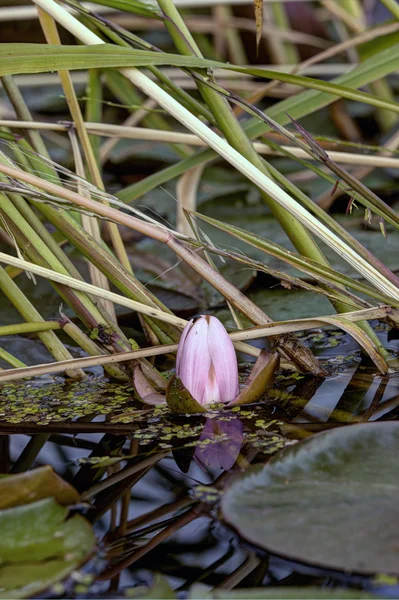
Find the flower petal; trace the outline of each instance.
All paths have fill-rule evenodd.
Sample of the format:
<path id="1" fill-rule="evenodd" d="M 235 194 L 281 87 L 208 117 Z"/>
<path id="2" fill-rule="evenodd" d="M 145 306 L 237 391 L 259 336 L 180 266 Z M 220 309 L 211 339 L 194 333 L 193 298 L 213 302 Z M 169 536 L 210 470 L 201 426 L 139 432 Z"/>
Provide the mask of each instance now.
<path id="1" fill-rule="evenodd" d="M 185 338 L 179 358 L 179 368 L 177 373 L 183 383 L 195 400 L 201 403 L 208 377 L 211 361 L 208 348 L 208 323 L 204 317 L 201 317 L 195 321 Z"/>
<path id="2" fill-rule="evenodd" d="M 222 323 L 216 317 L 209 317 L 208 338 L 208 345 L 210 357 L 213 365 L 219 391 L 219 402 L 228 402 L 234 399 L 239 392 L 238 371 L 237 359 L 233 344 L 229 337 L 227 332 Z"/>
<path id="3" fill-rule="evenodd" d="M 211 361 L 205 388 L 200 402 L 203 406 L 211 403 L 217 403 L 222 401 L 217 379 L 214 367 Z"/>

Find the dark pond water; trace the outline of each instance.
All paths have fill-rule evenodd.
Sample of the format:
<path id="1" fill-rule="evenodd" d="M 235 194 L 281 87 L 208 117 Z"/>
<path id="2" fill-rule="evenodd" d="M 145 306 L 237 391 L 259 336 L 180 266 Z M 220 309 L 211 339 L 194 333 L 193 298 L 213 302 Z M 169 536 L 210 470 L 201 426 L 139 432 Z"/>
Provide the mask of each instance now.
<path id="1" fill-rule="evenodd" d="M 332 371 L 332 376 L 325 380 L 282 373 L 264 403 L 248 406 L 231 412 L 214 410 L 204 417 L 175 417 L 166 408 L 148 409 L 133 400 L 131 386 L 108 382 L 94 370 L 86 382 L 70 383 L 60 377 L 3 386 L 0 399 L 0 468 L 2 473 L 18 473 L 37 466 L 49 464 L 82 495 L 81 511 L 93 525 L 99 544 L 97 555 L 80 571 L 94 576 L 94 583 L 78 576 L 63 595 L 81 597 L 122 597 L 134 586 L 150 586 L 155 572 L 166 576 L 171 587 L 183 598 L 194 583 L 228 590 L 265 586 L 339 586 L 373 590 L 385 596 L 399 597 L 399 587 L 377 583 L 371 578 L 318 568 L 272 555 L 248 542 L 224 522 L 220 512 L 220 497 L 235 472 L 244 471 L 252 464 L 264 464 L 276 452 L 321 431 L 370 421 L 397 420 L 399 413 L 399 378 L 376 376 L 374 368 L 361 358 L 356 346 L 343 334 L 314 332 L 306 339 Z M 386 331 L 379 332 L 392 352 L 397 351 L 397 341 L 386 339 Z"/>

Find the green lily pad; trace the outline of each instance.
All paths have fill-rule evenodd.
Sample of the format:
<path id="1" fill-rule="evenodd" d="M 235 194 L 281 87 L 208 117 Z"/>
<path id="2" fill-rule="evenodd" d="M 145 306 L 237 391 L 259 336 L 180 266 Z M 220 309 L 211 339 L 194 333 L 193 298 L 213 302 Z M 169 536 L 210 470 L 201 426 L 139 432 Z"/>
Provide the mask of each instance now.
<path id="1" fill-rule="evenodd" d="M 68 519 L 68 508 L 58 504 L 54 498 L 46 498 L 23 505 L 0 510 L 0 598 L 26 598 L 39 593 L 65 578 L 89 558 L 95 549 L 96 540 L 89 522 L 80 515 L 75 515 Z"/>
<path id="2" fill-rule="evenodd" d="M 399 448 L 399 422 L 363 424 L 324 432 L 284 450 L 266 465 L 251 467 L 246 473 L 236 476 L 223 496 L 222 509 L 225 518 L 244 538 L 273 553 L 295 560 L 333 569 L 366 574 L 374 573 L 399 574 L 399 467 L 397 459 Z"/>

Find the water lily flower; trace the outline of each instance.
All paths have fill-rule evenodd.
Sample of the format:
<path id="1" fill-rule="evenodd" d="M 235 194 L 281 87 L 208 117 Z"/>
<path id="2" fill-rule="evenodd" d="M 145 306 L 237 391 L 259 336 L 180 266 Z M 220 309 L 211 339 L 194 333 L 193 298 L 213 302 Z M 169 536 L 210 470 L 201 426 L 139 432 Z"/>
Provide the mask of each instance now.
<path id="1" fill-rule="evenodd" d="M 179 343 L 176 362 L 176 374 L 194 399 L 202 406 L 212 403 L 226 403 L 231 401 L 239 394 L 238 366 L 234 347 L 223 324 L 215 317 L 202 315 L 195 321 L 191 319 L 184 329 Z"/>
<path id="2" fill-rule="evenodd" d="M 216 317 L 202 315 L 196 320 L 190 320 L 184 329 L 178 347 L 176 362 L 176 374 L 169 379 L 166 389 L 166 396 L 161 393 L 165 388 L 164 381 L 150 382 L 139 364 L 134 367 L 133 384 L 137 398 L 146 404 L 157 405 L 167 403 L 172 413 L 185 414 L 203 413 L 207 411 L 206 406 L 213 403 L 223 403 L 229 408 L 256 402 L 261 399 L 274 380 L 280 362 L 277 350 L 270 353 L 267 349 L 262 349 L 241 391 L 239 385 L 237 360 L 233 344 L 225 328 Z"/>

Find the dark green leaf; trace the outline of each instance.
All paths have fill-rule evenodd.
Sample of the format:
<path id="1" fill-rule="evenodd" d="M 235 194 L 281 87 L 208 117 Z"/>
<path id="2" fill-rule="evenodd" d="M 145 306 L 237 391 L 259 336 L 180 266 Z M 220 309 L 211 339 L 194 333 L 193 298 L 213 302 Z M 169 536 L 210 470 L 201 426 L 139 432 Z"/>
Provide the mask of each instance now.
<path id="1" fill-rule="evenodd" d="M 26 505 L 10 508 L 0 511 L 0 527 L 2 534 L 0 540 L 0 597 L 8 598 L 15 597 L 20 598 L 29 597 L 48 587 L 57 581 L 64 578 L 90 556 L 95 546 L 95 538 L 90 525 L 83 517 L 76 515 L 66 520 L 68 509 L 59 505 L 50 497 Z"/>
<path id="2" fill-rule="evenodd" d="M 136 67 L 164 65 L 193 68 L 221 68 L 274 80 L 275 79 L 337 96 L 362 102 L 397 112 L 399 112 L 399 104 L 342 85 L 290 74 L 250 67 L 242 67 L 208 60 L 201 58 L 134 49 L 107 44 L 87 46 L 60 46 L 44 44 L 0 44 L 0 76 L 22 73 L 37 73 L 62 69 L 75 69 L 117 67 Z M 398 46 L 393 46 L 362 64 L 362 73 L 367 83 L 399 69 L 399 57 Z"/>

